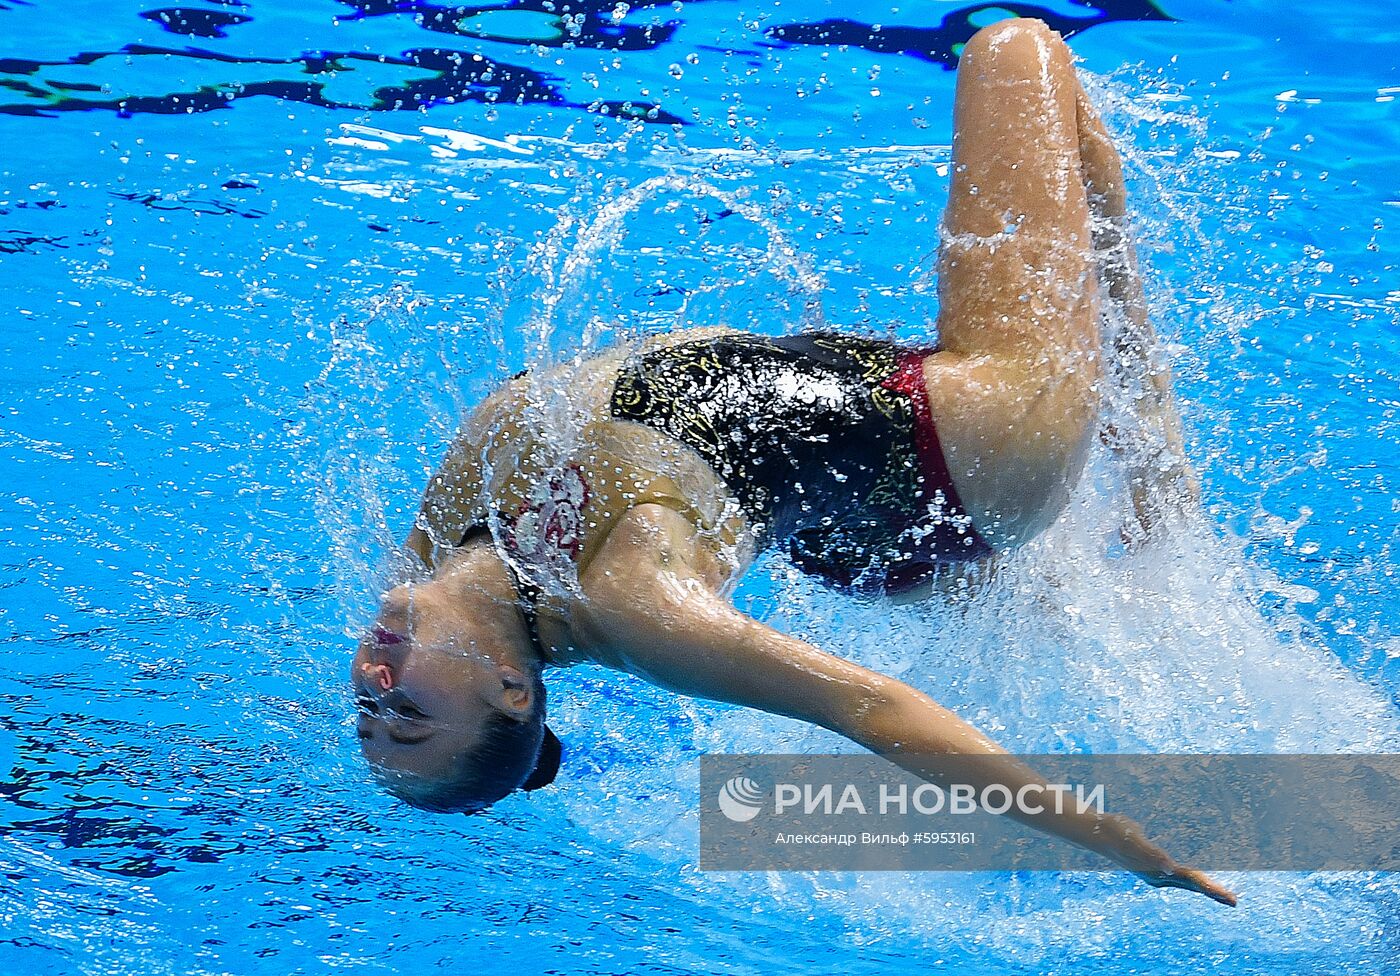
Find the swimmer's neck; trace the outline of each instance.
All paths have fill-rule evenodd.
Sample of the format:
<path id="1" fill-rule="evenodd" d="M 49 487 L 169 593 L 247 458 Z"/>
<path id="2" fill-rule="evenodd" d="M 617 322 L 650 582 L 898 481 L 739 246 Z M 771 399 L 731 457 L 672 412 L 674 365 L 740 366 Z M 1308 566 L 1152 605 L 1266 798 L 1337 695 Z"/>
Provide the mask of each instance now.
<path id="1" fill-rule="evenodd" d="M 479 625 L 485 624 L 494 639 L 482 640 L 478 651 L 496 664 L 513 668 L 527 674 L 537 672 L 548 663 L 538 652 L 520 608 L 520 598 L 509 570 L 488 540 L 470 543 L 454 550 L 441 560 L 434 575 L 435 581 L 443 585 L 452 601 L 453 610 Z"/>

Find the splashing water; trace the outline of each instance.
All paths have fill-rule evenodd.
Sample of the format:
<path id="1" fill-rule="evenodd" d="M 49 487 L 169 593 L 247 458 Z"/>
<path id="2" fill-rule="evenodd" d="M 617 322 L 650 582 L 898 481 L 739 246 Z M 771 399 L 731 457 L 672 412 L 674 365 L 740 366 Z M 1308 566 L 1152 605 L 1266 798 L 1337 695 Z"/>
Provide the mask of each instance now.
<path id="1" fill-rule="evenodd" d="M 709 197 L 723 205 L 725 215 L 739 215 L 766 234 L 767 246 L 749 271 L 736 279 L 689 288 L 672 321 L 656 331 L 686 327 L 690 320 L 687 311 L 693 298 L 722 288 L 739 290 L 757 274 L 769 273 L 803 299 L 801 326 L 816 328 L 822 326 L 821 297 L 823 282 L 764 210 L 701 180 L 668 174 L 652 177 L 617 194 L 585 223 L 566 212 L 557 225 L 533 251 L 529 264 L 542 282 L 532 320 L 535 324 L 530 337 L 533 347 L 547 356 L 554 347 L 556 322 L 567 307 L 579 308 L 587 318 L 581 334 L 569 336 L 572 354 L 579 359 L 594 353 L 611 329 L 601 322 L 596 300 L 585 292 L 587 280 L 606 252 L 621 243 L 625 220 L 653 200 L 676 196 L 690 196 L 702 201 Z M 721 318 L 703 324 L 739 327 L 738 323 Z M 623 322 L 615 328 L 624 335 L 638 334 Z M 569 238 L 577 234 L 573 248 L 565 247 Z M 667 198 L 667 209 L 674 209 L 673 201 Z M 547 359 L 537 365 L 550 365 Z"/>
<path id="2" fill-rule="evenodd" d="M 1309 625 L 1273 598 L 1306 602 L 1311 594 L 1251 559 L 1250 544 L 1199 511 L 1177 512 L 1142 548 L 1124 549 L 1119 534 L 1131 512 L 1124 481 L 1126 458 L 1099 443 L 1063 517 L 1043 535 L 954 594 L 912 610 L 858 604 L 824 591 L 776 556 L 755 568 L 737 598 L 773 624 L 926 690 L 1014 751 L 1173 752 L 1393 751 L 1400 743 L 1395 703 L 1344 665 Z M 578 758 L 566 789 L 535 804 L 541 817 L 562 817 L 610 848 L 648 851 L 698 896 L 756 911 L 773 901 L 799 914 L 819 903 L 840 914 L 853 939 L 876 943 L 896 932 L 930 946 L 945 943 L 1020 967 L 1111 954 L 1150 960 L 1189 938 L 1200 952 L 1232 941 L 1245 959 L 1304 956 L 1319 950 L 1318 933 L 1303 920 L 1343 915 L 1329 938 L 1353 946 L 1384 946 L 1383 921 L 1400 899 L 1400 887 L 1384 876 L 1240 876 L 1249 912 L 1218 919 L 1210 906 L 1139 886 L 1125 876 L 837 875 L 698 876 L 689 871 L 698 832 L 693 755 L 708 751 L 843 751 L 850 747 L 831 734 L 768 716 L 671 698 L 628 678 L 583 669 L 551 677 L 553 714 Z M 1146 126 L 1149 147 L 1128 152 L 1139 238 L 1161 347 L 1197 390 L 1211 358 L 1226 357 L 1260 310 L 1208 275 L 1231 242 L 1210 240 L 1195 215 L 1202 195 L 1230 199 L 1229 172 L 1213 163 L 1201 120 L 1134 97 L 1125 83 L 1088 80 L 1121 137 Z M 530 254 L 527 279 L 539 282 L 525 317 L 526 359 L 536 363 L 579 361 L 610 341 L 695 322 L 689 293 L 672 313 L 635 326 L 595 285 L 600 270 L 637 235 L 634 252 L 646 250 L 651 229 L 629 228 L 628 218 L 649 207 L 673 214 L 675 196 L 712 197 L 768 235 L 760 264 L 799 295 L 803 315 L 767 318 L 759 327 L 783 332 L 819 321 L 824 280 L 776 228 L 779 220 L 724 190 L 682 176 L 660 175 L 620 191 L 593 211 L 569 209 Z M 1181 284 L 1152 275 L 1155 259 L 1176 248 L 1197 253 L 1198 278 Z M 566 452 L 571 419 L 560 415 L 552 390 L 539 389 L 540 417 Z M 1130 388 L 1106 396 L 1104 422 L 1132 431 Z M 887 160 L 916 193 L 925 151 Z M 1197 429 L 1230 422 L 1213 401 L 1187 405 Z M 703 293 L 727 292 L 738 301 L 754 274 L 743 272 Z M 760 251 L 738 247 L 721 256 L 732 269 Z M 650 730 L 680 712 L 682 727 L 658 739 Z M 1205 305 L 1180 300 L 1192 292 L 1207 296 Z M 739 324 L 720 310 L 713 323 Z M 1204 454 L 1207 486 L 1214 458 Z"/>
<path id="3" fill-rule="evenodd" d="M 811 102 L 814 118 L 765 147 L 751 118 L 768 94 L 750 86 L 728 111 L 747 127 L 731 141 L 668 128 L 592 143 L 550 116 L 524 137 L 466 114 L 448 119 L 502 138 L 419 124 L 415 113 L 334 118 L 324 147 L 308 147 L 308 122 L 248 90 L 233 113 L 101 121 L 78 111 L 32 122 L 37 158 L 0 204 L 19 321 L 42 341 L 3 334 L 15 396 L 3 434 L 16 478 L 7 493 L 5 644 L 13 650 L 0 750 L 9 762 L 0 958 L 36 942 L 46 966 L 93 972 L 278 972 L 351 963 L 395 971 L 508 951 L 526 968 L 642 972 L 904 972 L 911 960 L 955 972 L 1192 972 L 1225 959 L 1237 974 L 1393 968 L 1400 892 L 1390 875 L 1237 875 L 1238 911 L 1107 874 L 713 875 L 695 871 L 698 754 L 710 751 L 845 751 L 838 737 L 770 716 L 670 696 L 634 679 L 586 668 L 550 675 L 551 720 L 570 750 L 557 786 L 467 822 L 412 811 L 375 790 L 357 753 L 344 677 L 348 640 L 367 624 L 380 587 L 415 570 L 396 554 L 423 487 L 462 415 L 516 369 L 574 363 L 596 350 L 668 329 L 724 323 L 775 334 L 820 325 L 928 342 L 946 145 L 882 145 L 887 122 L 905 122 L 897 56 L 884 52 L 879 97 Z M 1393 605 L 1394 509 L 1366 440 L 1391 440 L 1389 344 L 1364 352 L 1331 342 L 1353 316 L 1393 322 L 1396 301 L 1343 278 L 1384 234 L 1311 236 L 1323 173 L 1298 190 L 1290 126 L 1305 103 L 1281 99 L 1275 137 L 1215 143 L 1182 86 L 1134 74 L 1090 83 L 1128 157 L 1134 215 L 1162 357 L 1176 368 L 1207 511 L 1178 515 L 1148 547 L 1124 549 L 1126 458 L 1099 444 L 1063 518 L 1039 539 L 940 601 L 896 610 L 835 597 L 774 556 L 756 565 L 736 595 L 740 605 L 781 628 L 917 685 L 1014 750 L 1395 750 L 1400 653 L 1384 622 Z M 835 46 L 787 54 L 803 95 L 831 92 Z M 112 59 L 67 63 L 72 51 L 118 48 L 86 41 L 46 56 L 65 81 L 105 83 Z M 571 420 L 544 389 L 535 397 L 562 452 Z M 906 76 L 916 128 L 942 108 L 923 97 L 926 75 Z M 1130 389 L 1108 394 L 1105 418 L 1131 430 Z M 158 52 L 131 59 L 143 71 L 191 60 Z M 1276 258 L 1267 241 L 1285 231 L 1307 244 Z M 687 85 L 716 69 L 708 51 L 683 72 Z M 1258 352 L 1281 340 L 1298 369 Z M 1241 68 L 1256 54 L 1242 34 L 1232 49 Z M 1296 488 L 1322 484 L 1336 511 Z"/>

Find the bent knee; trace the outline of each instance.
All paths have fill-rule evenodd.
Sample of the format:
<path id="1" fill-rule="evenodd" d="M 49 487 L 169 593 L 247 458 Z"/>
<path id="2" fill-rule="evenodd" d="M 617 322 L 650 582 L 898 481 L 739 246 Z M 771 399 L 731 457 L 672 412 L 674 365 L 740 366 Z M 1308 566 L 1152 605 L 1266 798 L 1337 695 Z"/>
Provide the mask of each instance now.
<path id="1" fill-rule="evenodd" d="M 981 29 L 967 42 L 961 57 L 960 69 L 972 69 L 977 74 L 1001 81 L 1025 80 L 1043 84 L 1045 70 L 1053 64 L 1069 65 L 1068 50 L 1059 34 L 1050 29 L 1045 22 L 1034 18 L 1017 17 L 1001 21 Z"/>
<path id="2" fill-rule="evenodd" d="M 1043 43 L 1063 43 L 1058 33 L 1052 30 L 1043 20 L 1032 17 L 1010 17 L 979 29 L 967 43 L 963 54 L 981 54 L 984 50 L 1003 55 L 1024 54 Z"/>

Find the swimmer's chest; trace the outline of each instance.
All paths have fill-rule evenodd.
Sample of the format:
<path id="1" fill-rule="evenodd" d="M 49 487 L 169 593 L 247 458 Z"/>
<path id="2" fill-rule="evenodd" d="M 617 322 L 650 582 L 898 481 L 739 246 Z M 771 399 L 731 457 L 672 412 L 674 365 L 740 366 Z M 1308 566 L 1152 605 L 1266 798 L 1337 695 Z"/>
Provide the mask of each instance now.
<path id="1" fill-rule="evenodd" d="M 876 340 L 822 333 L 776 338 L 730 333 L 646 349 L 619 358 L 598 385 L 581 397 L 577 385 L 562 391 L 571 410 L 543 412 L 557 419 L 568 413 L 573 422 L 531 422 L 522 411 L 494 429 L 488 492 L 506 554 L 538 580 L 573 581 L 632 507 L 658 503 L 687 515 L 722 560 L 740 570 L 757 547 L 786 542 L 797 566 L 845 589 L 858 589 L 854 581 L 900 579 L 937 561 L 942 546 L 910 545 L 910 532 L 922 540 L 929 531 L 918 526 L 928 499 L 917 456 L 911 402 L 899 379 L 923 354 Z"/>
<path id="2" fill-rule="evenodd" d="M 602 417 L 573 430 L 530 433 L 518 426 L 499 431 L 491 450 L 493 464 L 486 490 L 506 553 L 535 576 L 567 580 L 575 578 L 596 553 L 609 533 L 634 506 L 658 503 L 683 514 L 693 522 L 714 551 L 737 568 L 747 561 L 749 526 L 725 485 L 693 451 L 649 427 Z"/>

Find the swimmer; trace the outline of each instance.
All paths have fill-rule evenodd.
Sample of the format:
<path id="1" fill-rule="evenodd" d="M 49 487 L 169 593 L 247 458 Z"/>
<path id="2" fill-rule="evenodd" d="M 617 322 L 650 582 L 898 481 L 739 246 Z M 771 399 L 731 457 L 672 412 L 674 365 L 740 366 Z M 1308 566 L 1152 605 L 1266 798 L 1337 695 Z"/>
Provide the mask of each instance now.
<path id="1" fill-rule="evenodd" d="M 581 364 L 512 379 L 469 415 L 428 487 L 406 545 L 432 576 L 391 590 L 351 664 L 363 751 L 386 788 L 414 805 L 438 811 L 479 811 L 518 789 L 533 790 L 554 779 L 562 748 L 545 724 L 544 670 L 587 662 L 633 674 L 674 692 L 747 706 L 823 726 L 917 774 L 935 778 L 923 758 L 958 756 L 970 785 L 1044 783 L 983 734 L 918 690 L 777 631 L 737 610 L 724 595 L 760 549 L 783 546 L 798 568 L 847 593 L 907 599 L 1034 537 L 1058 516 L 1084 464 L 1105 382 L 1101 309 L 1114 302 L 1129 324 L 1113 341 L 1157 453 L 1133 479 L 1139 533 L 1157 520 L 1152 498 L 1193 493 L 1167 374 L 1148 369 L 1150 330 L 1129 242 L 1120 160 L 1058 37 L 1037 20 L 1017 19 L 986 27 L 965 46 L 957 81 L 952 181 L 939 258 L 938 347 L 913 348 L 878 339 L 822 332 L 774 338 L 721 329 L 692 329 L 609 350 Z M 1102 854 L 1155 885 L 1185 888 L 1234 905 L 1235 895 L 1200 872 L 1177 864 L 1125 817 L 1046 813 L 1024 822 Z M 544 428 L 557 422 L 568 428 L 567 451 L 545 444 Z"/>

